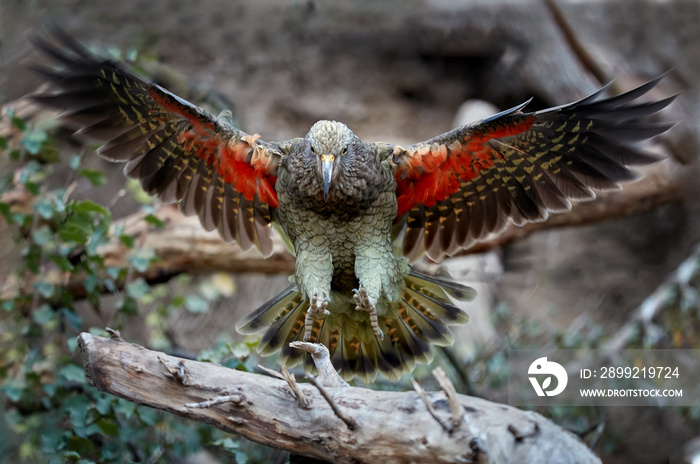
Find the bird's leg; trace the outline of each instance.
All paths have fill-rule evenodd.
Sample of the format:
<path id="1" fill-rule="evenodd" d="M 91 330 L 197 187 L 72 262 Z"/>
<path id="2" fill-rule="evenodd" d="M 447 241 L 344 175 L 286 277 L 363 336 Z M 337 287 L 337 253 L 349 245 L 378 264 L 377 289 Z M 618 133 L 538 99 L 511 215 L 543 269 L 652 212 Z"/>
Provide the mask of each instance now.
<path id="1" fill-rule="evenodd" d="M 314 293 L 310 300 L 310 306 L 305 316 L 305 324 L 304 341 L 309 343 L 314 322 L 318 318 L 322 318 L 331 314 L 327 309 L 329 302 L 329 298 L 323 298 L 319 296 L 318 292 L 314 292 Z"/>
<path id="2" fill-rule="evenodd" d="M 382 339 L 385 337 L 379 325 L 378 320 L 378 314 L 376 308 L 376 302 L 373 302 L 363 284 L 360 284 L 359 289 L 353 289 L 353 296 L 356 302 L 356 311 L 364 311 L 368 312 L 371 326 L 374 334 L 378 337 Z"/>
<path id="3" fill-rule="evenodd" d="M 316 320 L 331 314 L 327 309 L 330 299 L 330 291 L 333 272 L 332 254 L 330 253 L 328 239 L 322 235 L 314 235 L 307 240 L 296 243 L 297 253 L 295 276 L 295 281 L 301 292 L 309 301 L 309 307 L 306 313 L 304 323 L 304 342 L 311 341 L 313 325 Z"/>

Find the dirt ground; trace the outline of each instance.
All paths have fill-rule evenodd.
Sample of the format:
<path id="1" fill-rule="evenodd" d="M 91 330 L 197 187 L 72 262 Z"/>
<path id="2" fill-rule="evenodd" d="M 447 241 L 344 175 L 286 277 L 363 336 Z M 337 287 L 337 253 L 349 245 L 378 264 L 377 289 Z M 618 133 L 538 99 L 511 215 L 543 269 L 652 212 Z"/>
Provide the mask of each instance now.
<path id="1" fill-rule="evenodd" d="M 4 0 L 0 3 L 0 101 L 11 101 L 34 89 L 38 83 L 20 64 L 33 56 L 25 36 L 49 17 L 83 42 L 123 50 L 136 50 L 141 57 L 158 61 L 182 72 L 192 82 L 218 90 L 233 102 L 244 129 L 274 141 L 303 135 L 319 118 L 341 120 L 364 140 L 383 140 L 406 144 L 427 139 L 452 128 L 457 110 L 465 100 L 480 98 L 502 109 L 534 97 L 532 108 L 557 105 L 585 95 L 599 86 L 593 74 L 571 52 L 571 46 L 541 2 L 419 0 L 359 1 L 248 0 L 235 2 L 142 0 L 129 2 L 69 0 L 59 2 Z M 639 216 L 609 220 L 604 223 L 538 233 L 495 254 L 504 273 L 477 277 L 492 286 L 494 301 L 507 303 L 514 313 L 537 316 L 555 328 L 565 328 L 582 313 L 613 330 L 676 268 L 700 237 L 698 202 L 690 199 Z M 690 177 L 697 154 L 700 107 L 696 83 L 700 81 L 700 43 L 697 30 L 700 9 L 695 2 L 592 2 L 562 2 L 585 46 L 607 76 L 623 77 L 618 83 L 627 88 L 675 67 L 658 91 L 664 96 L 686 89 L 669 117 L 682 122 L 673 145 L 677 155 L 689 162 L 680 178 Z M 606 457 L 606 462 L 666 463 L 668 454 L 699 433 L 657 410 L 632 408 L 610 416 L 612 432 L 624 437 L 622 451 Z M 177 339 L 186 349 L 201 350 L 221 327 L 232 327 L 240 315 L 231 308 L 253 308 L 286 284 L 286 277 L 237 276 L 239 293 L 206 319 L 180 319 Z M 96 165 L 109 170 L 109 184 L 98 194 L 84 186 L 77 192 L 107 203 L 123 182 L 119 168 L 95 159 Z M 115 217 L 132 212 L 137 205 L 124 200 L 115 207 Z"/>

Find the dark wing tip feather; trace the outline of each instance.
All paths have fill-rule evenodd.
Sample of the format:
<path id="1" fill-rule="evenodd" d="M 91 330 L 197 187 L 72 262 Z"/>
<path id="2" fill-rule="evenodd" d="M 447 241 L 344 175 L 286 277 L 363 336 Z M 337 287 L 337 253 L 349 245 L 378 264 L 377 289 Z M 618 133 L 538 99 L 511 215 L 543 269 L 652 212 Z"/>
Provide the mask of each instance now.
<path id="1" fill-rule="evenodd" d="M 507 116 L 518 113 L 523 109 L 530 103 L 531 103 L 534 97 L 531 98 L 524 102 L 520 104 L 508 109 L 486 118 L 480 122 L 485 123 L 491 122 L 502 117 Z"/>

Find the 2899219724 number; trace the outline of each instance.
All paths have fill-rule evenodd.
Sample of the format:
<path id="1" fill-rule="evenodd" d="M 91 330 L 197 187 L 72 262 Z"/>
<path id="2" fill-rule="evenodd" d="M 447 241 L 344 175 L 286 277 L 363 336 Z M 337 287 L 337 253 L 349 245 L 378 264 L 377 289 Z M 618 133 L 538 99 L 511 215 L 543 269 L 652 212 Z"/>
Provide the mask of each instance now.
<path id="1" fill-rule="evenodd" d="M 612 379 L 617 378 L 637 378 L 660 379 L 666 379 L 679 378 L 679 371 L 678 367 L 648 367 L 602 367 L 600 378 L 608 378 Z"/>

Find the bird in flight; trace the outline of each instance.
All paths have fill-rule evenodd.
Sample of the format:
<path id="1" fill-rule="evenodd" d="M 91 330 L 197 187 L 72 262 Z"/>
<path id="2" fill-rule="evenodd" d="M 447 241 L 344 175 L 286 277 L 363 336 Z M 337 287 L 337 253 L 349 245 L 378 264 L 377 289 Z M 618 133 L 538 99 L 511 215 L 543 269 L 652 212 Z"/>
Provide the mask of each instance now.
<path id="1" fill-rule="evenodd" d="M 236 329 L 243 334 L 263 333 L 257 348 L 263 355 L 279 353 L 278 360 L 290 366 L 311 361 L 302 351 L 290 349 L 289 342 L 299 340 L 323 343 L 329 349 L 334 366 L 344 378 L 372 382 L 379 371 L 393 380 L 432 358 L 431 345 L 448 346 L 454 339 L 448 326 L 468 322 L 468 316 L 454 301 L 473 298 L 473 289 L 443 278 L 424 275 L 411 268 L 410 262 L 424 255 L 438 261 L 502 230 L 510 221 L 518 225 L 547 219 L 548 214 L 570 210 L 574 201 L 594 199 L 596 191 L 618 188 L 620 182 L 636 178 L 629 166 L 644 165 L 658 160 L 632 144 L 668 131 L 672 124 L 648 122 L 648 117 L 670 104 L 674 97 L 648 102 L 638 101 L 660 78 L 620 95 L 604 99 L 601 90 L 577 102 L 535 112 L 524 112 L 526 103 L 411 146 L 363 141 L 341 122 L 323 120 L 314 124 L 305 136 L 283 141 L 266 141 L 235 128 L 230 110 L 215 116 L 127 69 L 125 65 L 94 55 L 59 28 L 52 28 L 49 37 L 34 37 L 35 45 L 54 65 L 33 67 L 54 89 L 34 96 L 37 101 L 61 111 L 63 118 L 79 127 L 77 134 L 104 142 L 97 152 L 108 160 L 126 162 L 124 174 L 139 180 L 145 191 L 167 202 L 177 202 L 185 214 L 198 216 L 205 230 L 217 230 L 225 241 L 235 241 L 244 249 L 255 247 L 265 256 L 272 254 L 271 226 L 275 226 L 297 259 L 290 287 L 238 322 Z"/>

